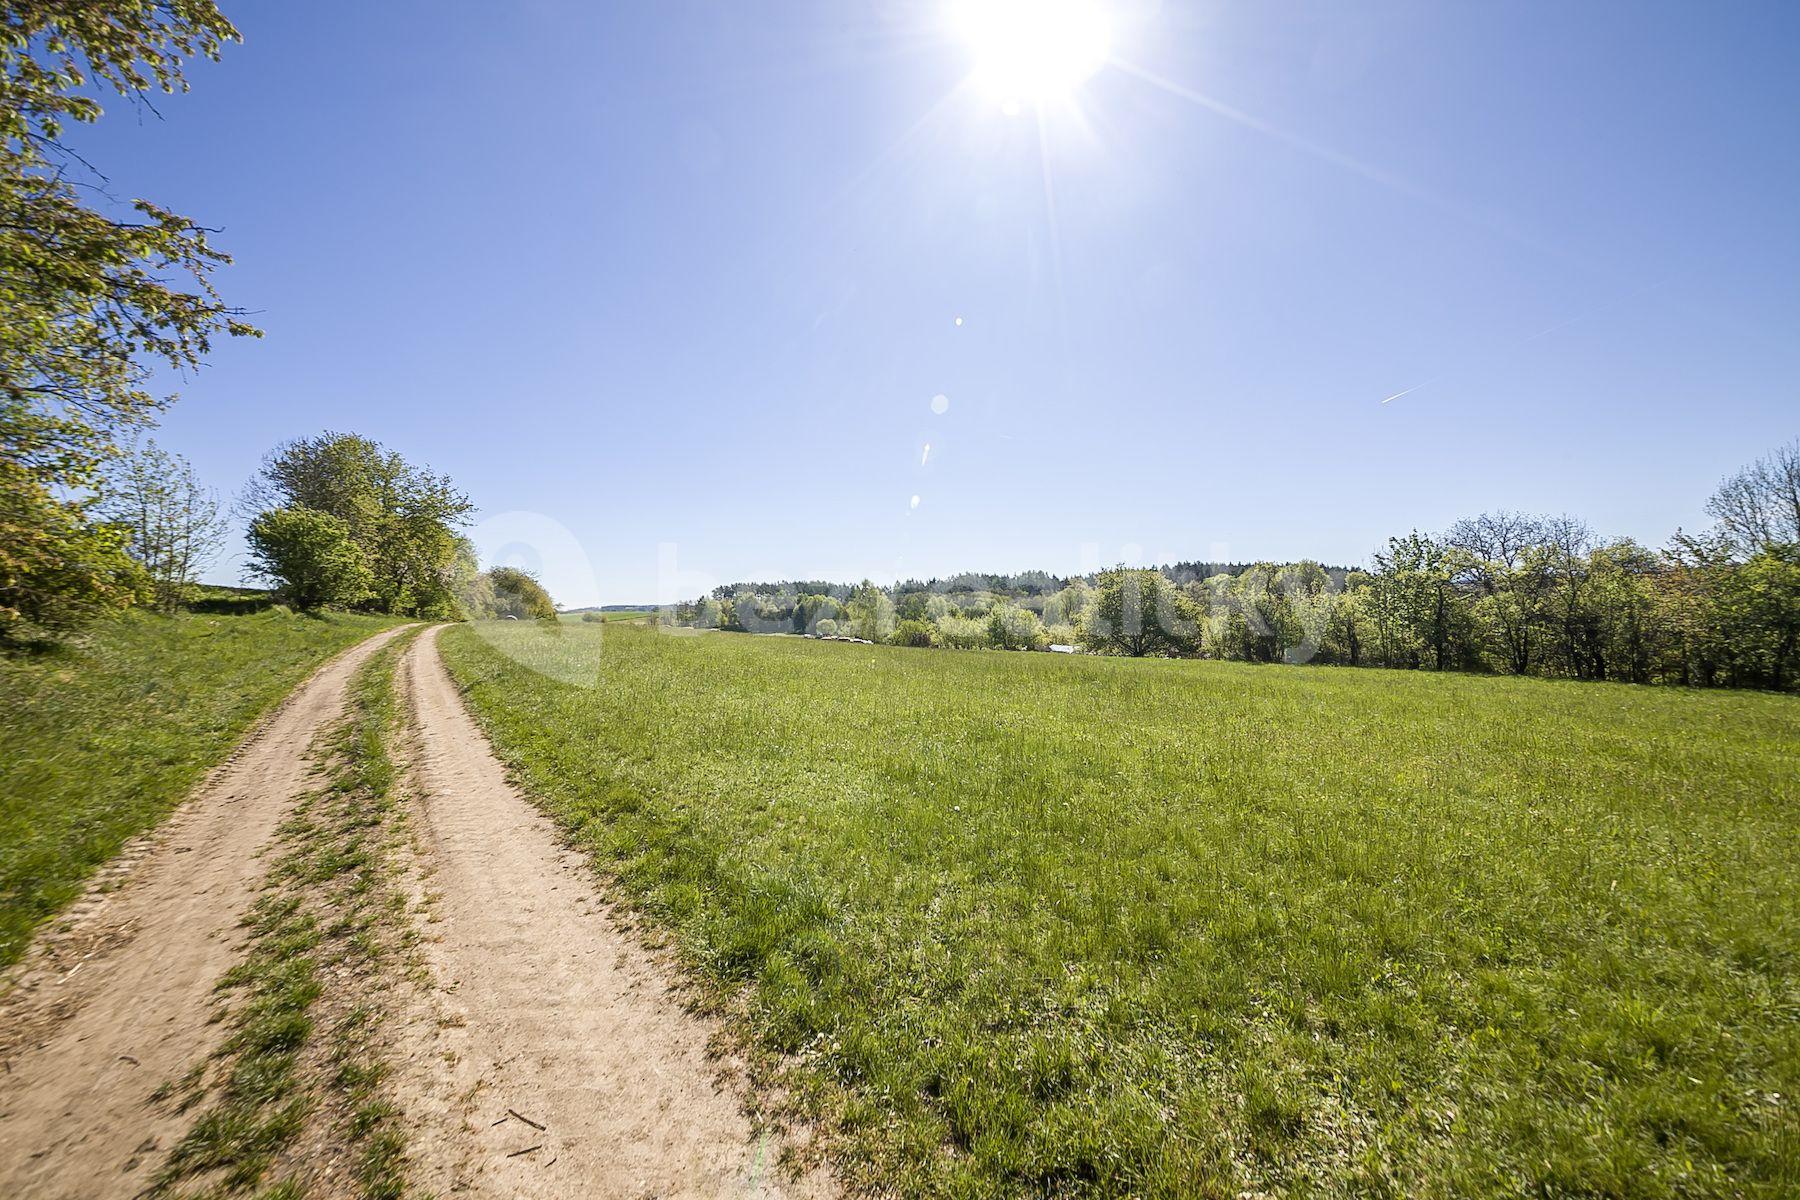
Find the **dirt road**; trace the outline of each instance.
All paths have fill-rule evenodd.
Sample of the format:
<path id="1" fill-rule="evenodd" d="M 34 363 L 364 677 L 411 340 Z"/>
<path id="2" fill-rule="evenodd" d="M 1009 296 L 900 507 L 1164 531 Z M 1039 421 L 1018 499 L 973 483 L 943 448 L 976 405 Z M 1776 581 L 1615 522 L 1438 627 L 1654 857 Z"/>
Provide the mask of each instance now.
<path id="1" fill-rule="evenodd" d="M 365 641 L 318 669 L 155 834 L 131 849 L 60 923 L 35 945 L 0 1004 L 0 1193 L 10 1200 L 137 1195 L 191 1118 L 148 1103 L 152 1091 L 200 1061 L 223 1037 L 224 1026 L 210 1023 L 219 977 L 239 959 L 242 943 L 239 923 L 266 871 L 261 854 L 296 797 L 311 784 L 310 742 L 344 707 L 346 687 L 360 664 L 398 631 L 390 630 Z"/>
<path id="2" fill-rule="evenodd" d="M 392 919 L 418 922 L 423 971 L 409 984 L 379 983 L 380 995 L 331 997 L 337 1003 L 384 1005 L 391 1098 L 398 1106 L 410 1184 L 423 1193 L 546 1200 L 669 1197 L 824 1197 L 836 1190 L 823 1169 L 795 1183 L 779 1166 L 781 1142 L 755 1135 L 725 1064 L 707 1053 L 714 1029 L 685 1010 L 667 971 L 608 906 L 591 869 L 510 783 L 443 667 L 434 628 L 420 635 L 399 659 L 398 692 L 411 727 L 396 745 L 407 771 L 413 850 L 399 866 L 421 902 Z M 131 848 L 32 950 L 0 1001 L 0 1196 L 10 1200 L 129 1198 L 142 1193 L 199 1114 L 151 1095 L 207 1059 L 227 1034 L 215 985 L 246 953 L 240 920 L 260 892 L 278 826 L 302 794 L 319 783 L 308 748 L 345 713 L 352 677 L 397 630 L 373 637 L 319 669 L 158 832 Z M 357 1194 L 348 1179 L 311 1176 L 314 1200 Z M 326 1121 L 308 1136 L 344 1136 Z"/>
<path id="3" fill-rule="evenodd" d="M 415 819 L 433 917 L 424 951 L 436 986 L 409 1022 L 399 1104 L 419 1117 L 412 1125 L 415 1183 L 440 1194 L 538 1198 L 757 1197 L 830 1195 L 830 1181 L 820 1172 L 795 1185 L 776 1169 L 779 1144 L 754 1138 L 736 1097 L 717 1083 L 718 1067 L 706 1054 L 710 1029 L 683 1009 L 656 960 L 616 923 L 583 860 L 560 846 L 553 828 L 509 782 L 443 667 L 433 629 L 419 638 L 402 659 L 401 681 L 415 718 L 414 780 L 419 792 Z"/>

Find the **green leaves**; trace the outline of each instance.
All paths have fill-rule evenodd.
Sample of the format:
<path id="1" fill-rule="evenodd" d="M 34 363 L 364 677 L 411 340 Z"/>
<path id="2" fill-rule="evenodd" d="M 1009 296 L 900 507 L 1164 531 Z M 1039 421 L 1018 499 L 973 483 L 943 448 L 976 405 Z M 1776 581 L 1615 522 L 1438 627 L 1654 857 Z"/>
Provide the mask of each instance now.
<path id="1" fill-rule="evenodd" d="M 1190 654 L 1199 651 L 1201 636 L 1197 612 L 1191 601 L 1165 575 L 1154 569 L 1126 569 L 1122 567 L 1096 576 L 1093 602 L 1083 613 L 1079 633 L 1082 645 L 1091 651 L 1133 656 Z"/>
<path id="2" fill-rule="evenodd" d="M 339 523 L 367 578 L 364 592 L 353 600 L 327 599 L 324 603 L 366 603 L 382 612 L 449 618 L 460 613 L 463 577 L 473 575 L 472 554 L 453 528 L 463 523 L 474 506 L 445 476 L 411 464 L 404 457 L 363 436 L 326 432 L 286 443 L 270 453 L 243 501 L 249 510 L 302 510 L 327 515 Z M 258 570 L 289 587 L 293 584 L 275 558 L 258 558 Z"/>
<path id="3" fill-rule="evenodd" d="M 519 619 L 556 620 L 556 609 L 549 594 L 531 573 L 516 568 L 496 567 L 485 573 L 480 579 L 485 586 L 477 589 L 478 602 L 471 598 L 469 615 L 475 619 L 512 617 Z"/>
<path id="4" fill-rule="evenodd" d="M 302 506 L 273 509 L 257 517 L 248 529 L 253 569 L 266 576 L 280 581 L 285 595 L 297 608 L 309 610 L 328 605 L 356 605 L 371 595 L 375 580 L 352 539 L 347 524 L 335 515 Z"/>
<path id="5" fill-rule="evenodd" d="M 56 143 L 65 120 L 94 121 L 102 113 L 98 101 L 75 90 L 100 82 L 124 94 L 184 89 L 183 63 L 194 56 L 212 57 L 236 32 L 209 0 L 8 0 L 0 8 L 0 309 L 0 517 L 5 538 L 0 555 L 0 641 L 18 640 L 34 629 L 55 632 L 135 598 L 136 584 L 116 536 L 96 526 L 89 511 L 103 464 L 117 455 L 120 436 L 148 424 L 166 403 L 144 386 L 155 361 L 182 370 L 199 367 L 215 336 L 258 336 L 211 288 L 210 272 L 230 259 L 210 245 L 200 225 L 144 199 L 134 203 L 135 219 L 119 220 L 86 206 L 69 175 L 84 164 Z"/>
<path id="6" fill-rule="evenodd" d="M 216 59 L 224 42 L 240 40 L 235 27 L 222 16 L 213 0 L 8 0 L 0 11 L 0 136 L 7 140 L 56 139 L 66 119 L 92 123 L 103 111 L 93 96 L 75 94 L 88 83 L 106 84 L 122 95 L 157 90 L 166 93 L 185 91 L 184 62 L 197 57 Z"/>

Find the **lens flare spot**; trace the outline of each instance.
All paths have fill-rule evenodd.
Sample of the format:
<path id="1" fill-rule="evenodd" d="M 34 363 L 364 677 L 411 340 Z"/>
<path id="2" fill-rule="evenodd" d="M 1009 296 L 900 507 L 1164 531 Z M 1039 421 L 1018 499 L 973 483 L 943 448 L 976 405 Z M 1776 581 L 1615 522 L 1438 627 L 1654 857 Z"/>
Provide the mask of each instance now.
<path id="1" fill-rule="evenodd" d="M 960 316 L 956 316 L 954 319 L 954 323 L 957 327 L 961 327 L 965 320 Z"/>
<path id="2" fill-rule="evenodd" d="M 927 466 L 931 450 L 931 443 L 925 443 L 923 449 L 921 460 L 921 467 Z"/>
<path id="3" fill-rule="evenodd" d="M 913 509 L 917 509 L 921 502 L 921 497 L 916 494 L 911 496 L 909 508 Z"/>
<path id="4" fill-rule="evenodd" d="M 950 404 L 949 398 L 943 394 L 938 394 L 933 397 L 930 403 L 931 411 L 935 414 L 942 415 L 948 411 Z"/>

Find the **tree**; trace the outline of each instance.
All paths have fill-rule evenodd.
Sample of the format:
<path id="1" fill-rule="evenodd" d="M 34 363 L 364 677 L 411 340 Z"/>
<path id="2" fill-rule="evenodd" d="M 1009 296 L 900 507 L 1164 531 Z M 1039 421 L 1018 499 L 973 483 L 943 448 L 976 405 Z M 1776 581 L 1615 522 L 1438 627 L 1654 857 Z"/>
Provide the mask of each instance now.
<path id="1" fill-rule="evenodd" d="M 556 609 L 547 591 L 532 573 L 516 568 L 496 566 L 483 574 L 492 598 L 484 609 L 471 611 L 471 617 L 495 619 L 510 617 L 521 619 L 556 619 Z"/>
<path id="2" fill-rule="evenodd" d="M 1085 648 L 1102 653 L 1136 656 L 1194 654 L 1200 647 L 1200 631 L 1194 606 L 1175 584 L 1157 570 L 1117 568 L 1100 574 L 1078 630 L 1078 639 Z"/>
<path id="3" fill-rule="evenodd" d="M 832 596 L 819 593 L 808 593 L 797 596 L 792 611 L 792 621 L 793 633 L 815 633 L 821 621 L 829 619 L 835 621 L 840 612 L 840 606 Z"/>
<path id="4" fill-rule="evenodd" d="M 141 570 L 125 551 L 125 534 L 119 527 L 92 523 L 86 516 L 87 502 L 66 502 L 53 495 L 41 477 L 8 457 L 0 457 L 0 646 L 18 644 L 38 636 L 62 634 L 103 613 L 127 608 L 139 598 L 147 585 Z"/>
<path id="5" fill-rule="evenodd" d="M 1478 595 L 1475 617 L 1491 634 L 1505 668 L 1516 674 L 1527 674 L 1535 661 L 1538 631 L 1546 618 L 1545 605 L 1553 580 L 1546 544 L 1550 540 L 1545 519 L 1504 510 L 1455 523 L 1444 537 L 1445 543 L 1466 555 L 1465 573 Z"/>
<path id="6" fill-rule="evenodd" d="M 346 523 L 336 516 L 303 506 L 266 510 L 251 523 L 248 532 L 253 572 L 277 584 L 282 596 L 298 609 L 310 610 L 329 605 L 356 605 L 368 597 L 373 583 L 367 565 L 351 539 Z"/>
<path id="7" fill-rule="evenodd" d="M 1370 577 L 1363 571 L 1351 571 L 1346 574 L 1344 588 L 1333 607 L 1326 633 L 1326 648 L 1331 660 L 1354 667 L 1362 665 L 1370 638 L 1369 587 Z"/>
<path id="8" fill-rule="evenodd" d="M 1047 626 L 1060 625 L 1074 626 L 1079 624 L 1083 612 L 1092 599 L 1092 591 L 1084 581 L 1077 579 L 1064 588 L 1046 597 L 1043 606 L 1042 619 Z"/>
<path id="9" fill-rule="evenodd" d="M 1468 561 L 1464 553 L 1415 531 L 1404 538 L 1390 538 L 1386 552 L 1376 553 L 1371 602 L 1385 663 L 1413 668 L 1427 664 L 1440 671 L 1465 664 L 1473 657 L 1469 637 L 1471 624 L 1465 595 L 1456 584 Z"/>
<path id="10" fill-rule="evenodd" d="M 1780 691 L 1793 684 L 1797 671 L 1796 651 L 1800 648 L 1800 543 L 1773 543 L 1756 552 L 1737 573 L 1733 590 L 1736 610 L 1741 614 L 1745 646 L 1754 663 L 1759 682 Z"/>
<path id="11" fill-rule="evenodd" d="M 954 611 L 944 614 L 936 623 L 938 645 L 954 649 L 981 649 L 989 644 L 987 620 L 966 616 Z"/>
<path id="12" fill-rule="evenodd" d="M 885 592 L 866 578 L 850 594 L 839 622 L 840 627 L 852 636 L 875 642 L 886 641 L 896 626 L 895 608 Z"/>
<path id="13" fill-rule="evenodd" d="M 1796 439 L 1723 481 L 1706 507 L 1736 552 L 1746 557 L 1764 548 L 1780 545 L 1800 545 L 1800 439 Z"/>
<path id="14" fill-rule="evenodd" d="M 1664 573 L 1664 565 L 1656 555 L 1627 538 L 1592 551 L 1589 562 L 1590 586 L 1588 604 L 1592 614 L 1586 626 L 1591 645 L 1587 655 L 1597 678 L 1647 683 L 1664 654 L 1668 633 L 1658 619 L 1656 581 Z"/>
<path id="15" fill-rule="evenodd" d="M 1600 667 L 1592 658 L 1593 638 L 1588 626 L 1592 619 L 1588 595 L 1591 579 L 1590 559 L 1597 542 L 1585 521 L 1566 515 L 1545 520 L 1542 552 L 1551 581 L 1545 597 L 1547 619 L 1555 635 L 1551 648 L 1561 669 L 1581 679 L 1596 678 Z"/>
<path id="16" fill-rule="evenodd" d="M 225 525 L 216 493 L 202 484 L 185 457 L 162 450 L 153 440 L 128 452 L 109 472 L 99 510 L 106 520 L 125 531 L 128 551 L 146 570 L 154 604 L 164 612 L 174 612 L 201 570 L 213 560 L 223 542 Z"/>
<path id="17" fill-rule="evenodd" d="M 1663 556 L 1669 568 L 1659 598 L 1660 614 L 1673 639 L 1673 674 L 1684 686 L 1713 686 L 1733 658 L 1730 623 L 1735 566 L 1729 539 L 1721 534 L 1689 535 L 1678 530 Z"/>
<path id="18" fill-rule="evenodd" d="M 930 619 L 928 608 L 928 593 L 915 587 L 900 594 L 896 604 L 896 616 L 901 623 L 910 622 L 924 623 Z"/>
<path id="19" fill-rule="evenodd" d="M 458 615 L 455 575 L 462 542 L 455 528 L 465 523 L 473 506 L 446 476 L 415 465 L 368 438 L 331 432 L 291 441 L 270 452 L 239 503 L 246 512 L 299 507 L 327 513 L 341 520 L 374 581 L 366 603 L 381 612 L 442 618 Z"/>
<path id="20" fill-rule="evenodd" d="M 987 625 L 988 638 L 991 645 L 998 649 L 1040 651 L 1047 647 L 1049 640 L 1039 616 L 1028 609 L 1008 603 L 995 606 L 989 613 Z"/>
<path id="21" fill-rule="evenodd" d="M 743 589 L 737 592 L 732 600 L 733 623 L 727 627 L 743 632 L 756 633 L 785 633 L 793 630 L 798 597 L 790 586 L 783 585 L 770 591 Z"/>
<path id="22" fill-rule="evenodd" d="M 236 31 L 209 0 L 31 0 L 6 4 L 0 26 L 0 312 L 0 509 L 4 512 L 6 547 L 0 554 L 0 640 L 29 625 L 54 630 L 131 601 L 136 593 L 119 537 L 96 528 L 95 491 L 123 436 L 147 424 L 173 397 L 156 397 L 146 387 L 153 362 L 185 370 L 199 367 L 215 335 L 258 335 L 212 290 L 211 273 L 230 259 L 210 246 L 205 229 L 141 198 L 128 219 L 115 219 L 85 205 L 76 175 L 85 164 L 60 144 L 67 122 L 95 122 L 103 111 L 94 93 L 105 88 L 128 97 L 185 89 L 184 62 L 193 57 L 214 58 Z"/>
<path id="23" fill-rule="evenodd" d="M 920 619 L 906 619 L 898 622 L 893 633 L 888 640 L 893 645 L 911 647 L 931 647 L 935 640 L 933 626 Z"/>
<path id="24" fill-rule="evenodd" d="M 1309 559 L 1281 566 L 1276 574 L 1276 585 L 1281 599 L 1281 650 L 1283 661 L 1291 663 L 1306 663 L 1316 658 L 1327 643 L 1339 597 L 1338 591 L 1330 575 L 1321 564 Z"/>
<path id="25" fill-rule="evenodd" d="M 1800 670 L 1800 452 L 1800 440 L 1783 447 L 1725 480 L 1706 506 L 1718 523 L 1714 531 L 1693 536 L 1679 531 L 1664 554 L 1666 569 L 1659 577 L 1654 610 L 1669 648 L 1663 652 L 1671 673 L 1682 682 L 1704 686 L 1722 681 L 1731 686 L 1793 687 Z"/>

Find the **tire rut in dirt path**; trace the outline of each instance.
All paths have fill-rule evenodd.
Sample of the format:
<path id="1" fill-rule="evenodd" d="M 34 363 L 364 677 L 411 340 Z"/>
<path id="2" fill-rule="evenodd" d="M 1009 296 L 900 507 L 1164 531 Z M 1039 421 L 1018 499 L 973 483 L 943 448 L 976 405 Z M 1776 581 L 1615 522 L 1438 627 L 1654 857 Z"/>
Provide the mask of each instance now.
<path id="1" fill-rule="evenodd" d="M 135 1196 L 194 1117 L 147 1103 L 154 1091 L 204 1059 L 225 1036 L 225 1026 L 210 1022 L 216 1007 L 215 985 L 240 958 L 243 940 L 240 922 L 268 868 L 263 854 L 295 799 L 315 782 L 308 750 L 315 736 L 344 710 L 348 684 L 361 664 L 400 629 L 379 633 L 329 661 L 296 689 L 160 828 L 133 847 L 32 947 L 0 1001 L 0 1195 L 12 1199 Z"/>
<path id="2" fill-rule="evenodd" d="M 707 1049 L 711 1027 L 685 1010 L 664 967 L 616 922 L 583 856 L 563 848 L 553 826 L 509 782 L 440 660 L 434 628 L 419 638 L 401 661 L 401 686 L 414 718 L 415 825 L 431 918 L 422 950 L 434 984 L 407 1022 L 396 1080 L 410 1133 L 414 1183 L 441 1194 L 529 1198 L 760 1197 L 831 1196 L 836 1191 L 822 1168 L 795 1182 L 777 1167 L 780 1141 L 758 1138 Z"/>

